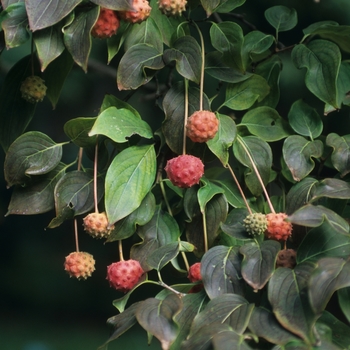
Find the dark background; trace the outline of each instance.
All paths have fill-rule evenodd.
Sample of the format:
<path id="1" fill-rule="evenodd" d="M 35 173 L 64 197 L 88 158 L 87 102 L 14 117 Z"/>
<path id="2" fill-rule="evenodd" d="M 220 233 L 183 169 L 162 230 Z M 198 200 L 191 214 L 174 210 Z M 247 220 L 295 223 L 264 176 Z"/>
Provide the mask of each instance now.
<path id="1" fill-rule="evenodd" d="M 108 338 L 109 330 L 105 323 L 108 318 L 118 313 L 111 302 L 122 295 L 109 287 L 106 277 L 106 266 L 119 259 L 116 243 L 104 244 L 91 238 L 83 232 L 79 217 L 80 249 L 92 253 L 96 261 L 96 269 L 91 278 L 85 281 L 70 279 L 63 269 L 64 257 L 75 250 L 73 223 L 67 222 L 55 229 L 44 229 L 54 216 L 54 211 L 38 216 L 5 216 L 12 189 L 7 190 L 2 171 L 0 178 L 0 349 L 13 350 L 56 350 L 95 349 Z M 38 104 L 35 117 L 27 130 L 38 130 L 48 134 L 56 143 L 68 140 L 62 131 L 65 121 L 80 116 L 96 116 L 105 94 L 110 93 L 122 98 L 127 92 L 118 92 L 115 82 L 115 68 L 112 64 L 106 68 L 106 47 L 104 42 L 95 40 L 88 75 L 75 65 L 67 80 L 57 107 L 54 111 L 48 100 Z M 283 1 L 247 0 L 245 5 L 237 9 L 236 13 L 242 14 L 261 31 L 273 34 L 274 30 L 264 19 L 264 11 L 272 5 L 284 5 L 296 8 L 299 19 L 298 26 L 289 32 L 280 33 L 280 39 L 286 46 L 299 42 L 303 36 L 302 29 L 317 21 L 326 20 L 334 20 L 341 24 L 350 25 L 350 0 L 322 0 L 318 3 L 311 0 Z M 285 118 L 292 101 L 309 95 L 305 89 L 298 86 L 302 72 L 296 70 L 290 61 L 288 53 L 282 55 L 284 66 L 281 79 L 281 101 L 278 108 L 281 115 Z M 151 347 L 147 347 L 147 335 L 145 331 L 135 328 L 110 345 L 109 349 L 161 349 L 155 338 Z M 2 84 L 6 73 L 17 60 L 31 52 L 29 44 L 3 52 L 0 58 L 0 84 Z M 149 120 L 153 114 L 159 111 L 152 100 L 145 99 L 146 90 L 137 93 L 128 101 L 141 112 L 142 116 Z M 348 109 L 337 113 L 332 113 L 327 118 L 337 118 L 337 123 L 331 123 L 333 128 L 341 134 L 350 133 Z M 64 146 L 64 156 L 66 161 L 70 161 L 77 156 L 77 149 L 71 146 Z M 133 298 L 145 298 L 153 295 L 156 291 L 140 288 Z M 4 153 L 0 151 L 0 164 L 4 163 Z M 243 25 L 244 31 L 249 28 Z"/>

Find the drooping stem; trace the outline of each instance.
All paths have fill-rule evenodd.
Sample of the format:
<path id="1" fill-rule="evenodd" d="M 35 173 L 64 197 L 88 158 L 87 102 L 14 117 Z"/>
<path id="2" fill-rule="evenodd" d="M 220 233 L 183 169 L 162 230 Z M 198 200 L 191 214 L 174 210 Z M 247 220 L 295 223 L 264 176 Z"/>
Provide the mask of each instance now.
<path id="1" fill-rule="evenodd" d="M 118 240 L 118 245 L 119 255 L 120 261 L 124 261 L 123 253 L 122 240 Z"/>
<path id="2" fill-rule="evenodd" d="M 79 252 L 79 246 L 78 233 L 77 220 L 78 219 L 74 218 L 74 228 L 75 238 L 76 252 Z"/>
<path id="3" fill-rule="evenodd" d="M 238 188 L 242 198 L 249 213 L 250 214 L 252 214 L 252 211 L 250 207 L 246 197 L 240 184 L 231 166 L 228 163 L 227 167 L 229 170 Z"/>
<path id="4" fill-rule="evenodd" d="M 249 151 L 240 137 L 237 137 L 238 142 L 239 142 L 244 150 L 250 161 L 252 165 L 254 171 L 257 177 L 259 182 L 262 187 L 264 193 L 270 209 L 272 213 L 275 213 L 275 211 L 265 186 L 258 170 L 251 155 Z"/>
<path id="5" fill-rule="evenodd" d="M 188 80 L 186 79 L 184 80 L 185 88 L 185 98 L 184 115 L 184 119 L 183 138 L 183 150 L 182 154 L 185 155 L 186 153 L 186 128 L 188 117 L 188 107 L 189 103 L 188 98 Z"/>
<path id="6" fill-rule="evenodd" d="M 201 48 L 201 56 L 202 60 L 201 65 L 200 87 L 200 105 L 199 110 L 202 111 L 203 109 L 203 104 L 204 84 L 204 80 L 205 60 L 205 52 L 204 39 L 202 34 L 198 26 L 195 22 L 193 22 L 198 32 L 200 38 Z"/>
<path id="7" fill-rule="evenodd" d="M 97 187 L 97 183 L 98 161 L 98 141 L 96 137 L 95 153 L 94 156 L 94 172 L 93 177 L 94 177 L 93 181 L 94 199 L 95 212 L 98 213 L 98 198 Z"/>
<path id="8" fill-rule="evenodd" d="M 208 250 L 208 239 L 207 228 L 206 217 L 205 208 L 202 212 L 202 216 L 203 230 L 204 247 L 204 252 L 207 252 Z"/>
<path id="9" fill-rule="evenodd" d="M 83 152 L 83 148 L 81 147 L 79 148 L 78 161 L 77 170 L 80 171 L 81 169 L 82 160 Z"/>

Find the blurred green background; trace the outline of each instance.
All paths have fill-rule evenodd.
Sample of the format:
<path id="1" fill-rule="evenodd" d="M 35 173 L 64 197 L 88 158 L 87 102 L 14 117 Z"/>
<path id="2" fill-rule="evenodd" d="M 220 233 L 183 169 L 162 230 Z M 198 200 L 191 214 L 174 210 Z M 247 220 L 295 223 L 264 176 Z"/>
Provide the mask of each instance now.
<path id="1" fill-rule="evenodd" d="M 0 348 L 7 350 L 64 350 L 95 349 L 106 341 L 110 333 L 105 320 L 118 313 L 111 302 L 122 295 L 109 287 L 106 277 L 106 266 L 118 260 L 117 244 L 113 243 L 104 245 L 102 241 L 95 241 L 80 229 L 80 250 L 92 253 L 96 261 L 96 272 L 86 281 L 79 281 L 69 278 L 63 268 L 64 257 L 75 249 L 73 223 L 68 221 L 57 229 L 44 229 L 54 216 L 54 211 L 38 216 L 5 216 L 12 189 L 7 190 L 2 171 L 0 180 Z M 88 75 L 75 65 L 66 83 L 57 107 L 54 111 L 47 99 L 38 104 L 35 116 L 28 129 L 41 131 L 48 134 L 55 142 L 66 141 L 63 131 L 63 124 L 69 119 L 80 116 L 95 116 L 106 93 L 113 94 L 121 98 L 129 92 L 118 92 L 115 82 L 115 67 L 113 63 L 109 66 L 104 66 L 107 59 L 105 42 L 95 40 Z M 264 0 L 247 0 L 245 5 L 237 9 L 236 13 L 242 14 L 261 31 L 273 34 L 273 29 L 264 19 L 264 11 L 274 5 L 284 5 L 297 9 L 299 20 L 298 26 L 289 32 L 280 34 L 280 39 L 286 46 L 299 42 L 302 37 L 302 29 L 317 21 L 326 20 L 334 20 L 341 24 L 350 25 L 350 1 L 346 0 L 286 0 L 282 1 Z M 290 107 L 291 101 L 311 95 L 300 87 L 300 76 L 303 72 L 296 71 L 289 59 L 289 52 L 282 55 L 284 66 L 281 81 L 281 100 L 278 109 L 284 118 Z M 151 346 L 147 346 L 147 335 L 145 331 L 136 327 L 111 344 L 108 349 L 160 349 L 158 341 L 153 339 Z M 1 85 L 7 72 L 17 60 L 31 52 L 29 43 L 22 47 L 3 52 L 0 57 L 0 83 Z M 153 100 L 144 99 L 147 89 L 133 95 L 129 102 L 141 112 L 148 120 L 159 111 Z M 333 130 L 342 134 L 350 133 L 349 114 L 347 108 L 336 115 L 332 114 L 327 118 L 336 118 L 340 122 L 332 123 Z M 143 286 L 135 294 L 130 301 L 153 296 L 159 289 L 150 289 Z M 64 156 L 66 161 L 72 161 L 77 155 L 77 149 L 72 146 L 64 146 Z M 0 151 L 0 164 L 4 163 L 4 154 Z M 224 14 L 223 19 L 233 19 Z M 244 31 L 249 28 L 242 24 Z"/>

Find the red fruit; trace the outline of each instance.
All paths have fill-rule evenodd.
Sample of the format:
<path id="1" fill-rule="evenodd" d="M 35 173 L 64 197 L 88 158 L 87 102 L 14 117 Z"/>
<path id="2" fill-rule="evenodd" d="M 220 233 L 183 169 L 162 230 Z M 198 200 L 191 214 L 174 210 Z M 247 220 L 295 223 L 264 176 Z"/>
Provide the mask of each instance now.
<path id="1" fill-rule="evenodd" d="M 286 249 L 279 251 L 277 258 L 276 265 L 276 267 L 284 267 L 293 269 L 296 265 L 296 251 L 293 249 Z"/>
<path id="2" fill-rule="evenodd" d="M 188 188 L 194 185 L 199 183 L 200 178 L 204 175 L 204 165 L 200 159 L 194 156 L 190 155 L 181 155 L 168 161 L 165 170 L 170 181 L 176 186 L 183 188 Z"/>
<path id="3" fill-rule="evenodd" d="M 118 29 L 120 24 L 119 19 L 116 12 L 112 10 L 104 8 L 100 8 L 100 13 L 98 18 L 93 28 L 92 27 L 91 35 L 94 37 L 102 39 L 111 37 L 111 36 L 115 35 Z"/>
<path id="4" fill-rule="evenodd" d="M 125 293 L 134 288 L 138 283 L 144 272 L 140 264 L 137 260 L 130 259 L 130 260 L 115 262 L 117 263 L 113 263 L 107 267 L 107 279 L 112 287 L 116 289 Z"/>
<path id="5" fill-rule="evenodd" d="M 284 213 L 270 213 L 266 215 L 267 223 L 267 228 L 265 232 L 265 237 L 277 240 L 282 240 L 286 241 L 291 234 L 292 232 L 292 225 L 291 223 L 286 221 L 287 215 Z"/>
<path id="6" fill-rule="evenodd" d="M 158 3 L 159 10 L 164 14 L 168 16 L 172 16 L 181 15 L 182 12 L 185 11 L 186 3 L 187 5 L 187 0 L 159 0 Z"/>
<path id="7" fill-rule="evenodd" d="M 136 23 L 140 23 L 145 20 L 150 16 L 151 8 L 147 0 L 133 0 L 133 4 L 132 5 L 134 9 L 134 11 L 119 11 L 118 14 L 121 19 L 127 22 Z"/>
<path id="8" fill-rule="evenodd" d="M 93 237 L 96 238 L 104 238 L 108 237 L 111 231 L 114 227 L 115 226 L 109 227 L 108 224 L 108 220 L 106 215 L 105 212 L 99 213 L 95 212 L 87 215 L 83 220 L 83 224 L 85 231 Z"/>
<path id="9" fill-rule="evenodd" d="M 198 142 L 202 143 L 214 138 L 218 130 L 219 125 L 219 121 L 216 117 L 214 113 L 209 111 L 197 111 L 191 115 L 188 119 L 186 127 L 186 133 L 189 138 L 194 142 Z"/>
<path id="10" fill-rule="evenodd" d="M 84 252 L 71 252 L 65 259 L 64 267 L 66 272 L 71 276 L 69 277 L 74 277 L 78 279 L 86 279 L 91 276 L 92 273 L 95 269 L 95 261 L 92 255 L 88 253 Z"/>
<path id="11" fill-rule="evenodd" d="M 198 262 L 189 267 L 188 277 L 189 279 L 192 283 L 198 282 L 202 280 L 201 271 L 200 273 L 201 264 L 202 263 Z"/>

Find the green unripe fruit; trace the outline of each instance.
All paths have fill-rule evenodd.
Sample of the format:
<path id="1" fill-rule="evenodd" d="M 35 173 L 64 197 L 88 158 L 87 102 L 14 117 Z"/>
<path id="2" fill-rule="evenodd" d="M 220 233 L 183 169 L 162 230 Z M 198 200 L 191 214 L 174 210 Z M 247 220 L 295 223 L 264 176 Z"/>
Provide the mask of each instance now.
<path id="1" fill-rule="evenodd" d="M 44 96 L 45 98 L 47 88 L 44 83 L 44 80 L 37 76 L 28 76 L 22 83 L 20 90 L 22 94 L 22 98 L 23 98 L 29 102 L 34 103 L 36 103 L 43 100 Z"/>
<path id="2" fill-rule="evenodd" d="M 265 215 L 261 213 L 252 213 L 254 214 L 249 214 L 243 221 L 243 225 L 249 234 L 254 236 L 263 234 L 267 228 L 267 220 Z"/>

